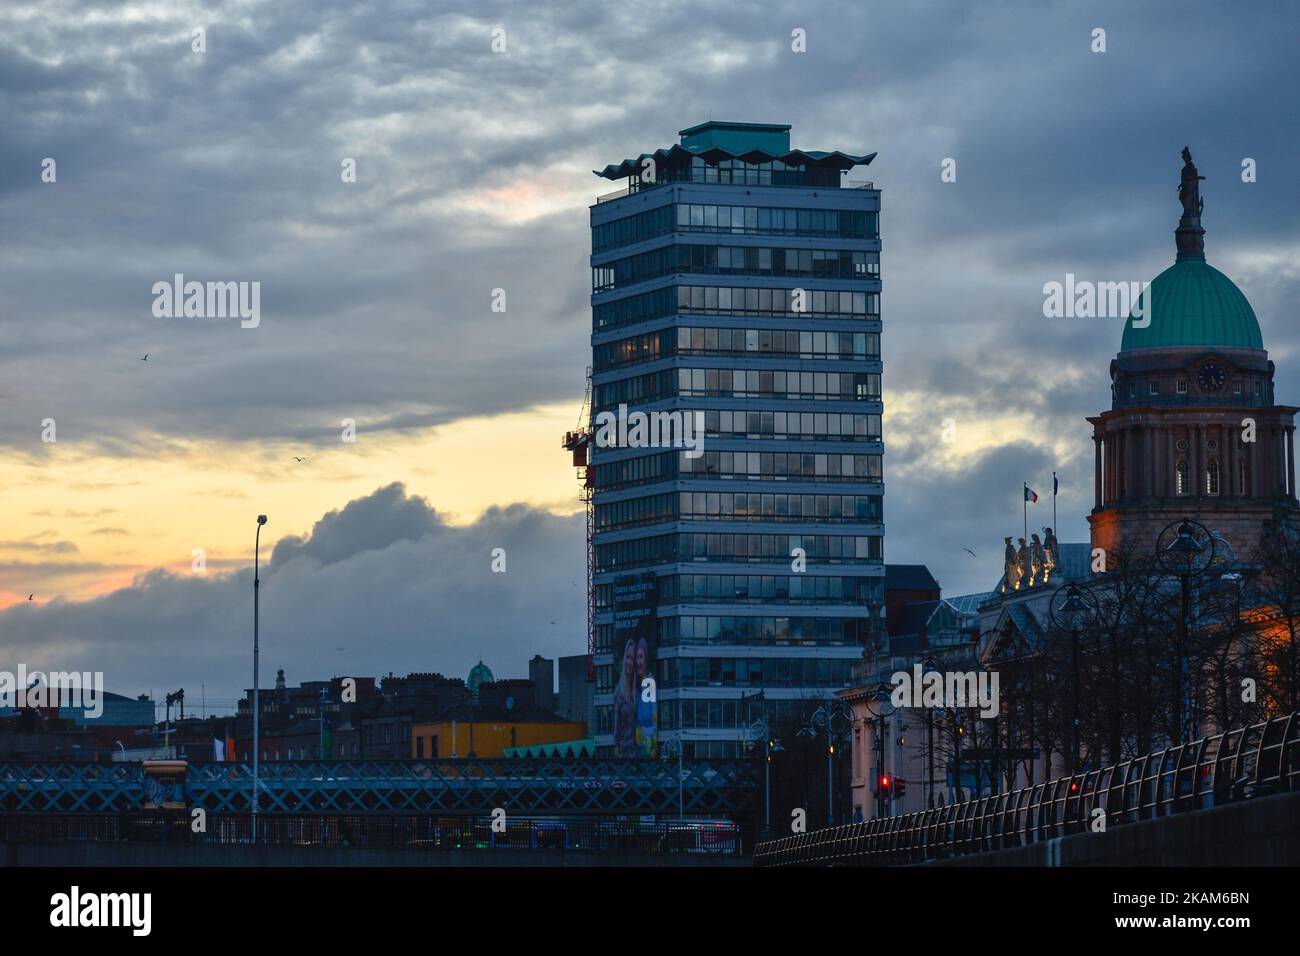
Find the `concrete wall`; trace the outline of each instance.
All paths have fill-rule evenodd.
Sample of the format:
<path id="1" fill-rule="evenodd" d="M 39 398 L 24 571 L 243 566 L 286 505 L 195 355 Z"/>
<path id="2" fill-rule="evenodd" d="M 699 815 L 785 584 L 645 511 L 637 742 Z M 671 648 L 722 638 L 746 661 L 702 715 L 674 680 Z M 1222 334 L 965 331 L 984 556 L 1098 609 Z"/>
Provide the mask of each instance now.
<path id="1" fill-rule="evenodd" d="M 1214 809 L 1118 826 L 1104 833 L 1079 833 L 1032 846 L 930 863 L 927 866 L 1300 866 L 1300 792 L 1259 798 Z"/>

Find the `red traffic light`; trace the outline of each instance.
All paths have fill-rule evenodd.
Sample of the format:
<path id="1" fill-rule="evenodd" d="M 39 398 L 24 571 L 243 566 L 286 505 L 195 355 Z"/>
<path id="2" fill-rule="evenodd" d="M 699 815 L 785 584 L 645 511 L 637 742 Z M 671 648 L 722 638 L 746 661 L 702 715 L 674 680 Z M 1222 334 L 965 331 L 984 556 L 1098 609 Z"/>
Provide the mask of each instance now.
<path id="1" fill-rule="evenodd" d="M 892 782 L 889 774 L 883 774 L 880 778 L 880 786 L 882 791 L 888 791 L 891 787 Z"/>

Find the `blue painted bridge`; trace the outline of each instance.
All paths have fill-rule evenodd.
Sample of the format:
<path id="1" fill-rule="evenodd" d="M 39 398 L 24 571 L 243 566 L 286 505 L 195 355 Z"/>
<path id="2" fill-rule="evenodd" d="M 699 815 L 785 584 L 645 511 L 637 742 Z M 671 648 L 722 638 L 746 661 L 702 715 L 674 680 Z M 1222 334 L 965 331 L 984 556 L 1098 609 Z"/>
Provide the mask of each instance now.
<path id="1" fill-rule="evenodd" d="M 749 762 L 728 760 L 677 762 L 606 759 L 538 759 L 276 761 L 259 764 L 259 812 L 269 814 L 405 814 L 482 815 L 501 807 L 512 813 L 594 816 L 668 814 L 752 817 L 759 801 L 758 773 Z M 97 763 L 0 762 L 0 814 L 112 813 L 167 808 L 202 808 L 209 812 L 243 813 L 251 809 L 252 764 L 238 763 L 185 764 L 181 761 Z"/>

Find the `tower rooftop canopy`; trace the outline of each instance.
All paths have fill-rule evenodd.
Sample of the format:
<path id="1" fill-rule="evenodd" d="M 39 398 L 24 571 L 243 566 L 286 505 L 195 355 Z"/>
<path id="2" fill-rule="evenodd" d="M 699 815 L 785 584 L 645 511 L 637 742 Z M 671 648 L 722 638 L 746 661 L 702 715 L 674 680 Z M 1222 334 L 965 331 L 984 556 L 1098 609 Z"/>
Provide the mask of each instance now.
<path id="1" fill-rule="evenodd" d="M 733 160 L 754 164 L 780 162 L 792 167 L 811 167 L 846 170 L 855 166 L 869 164 L 877 154 L 854 155 L 836 151 L 790 150 L 790 125 L 709 121 L 680 131 L 680 143 L 606 166 L 603 170 L 593 170 L 595 175 L 614 180 L 642 174 L 644 160 L 650 158 L 667 166 L 687 164 L 696 156 L 710 164 Z"/>

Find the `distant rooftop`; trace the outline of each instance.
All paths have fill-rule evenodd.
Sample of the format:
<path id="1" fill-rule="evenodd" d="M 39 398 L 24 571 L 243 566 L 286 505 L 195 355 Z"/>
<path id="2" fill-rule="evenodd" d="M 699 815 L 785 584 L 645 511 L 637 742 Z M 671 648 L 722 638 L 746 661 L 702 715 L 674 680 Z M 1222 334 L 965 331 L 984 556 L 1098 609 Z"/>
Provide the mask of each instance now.
<path id="1" fill-rule="evenodd" d="M 940 586 L 925 564 L 886 564 L 884 586 L 888 590 L 939 590 Z"/>
<path id="2" fill-rule="evenodd" d="M 944 599 L 963 615 L 971 615 L 978 614 L 979 606 L 993 596 L 995 592 L 980 592 L 970 594 L 960 595 Z"/>

